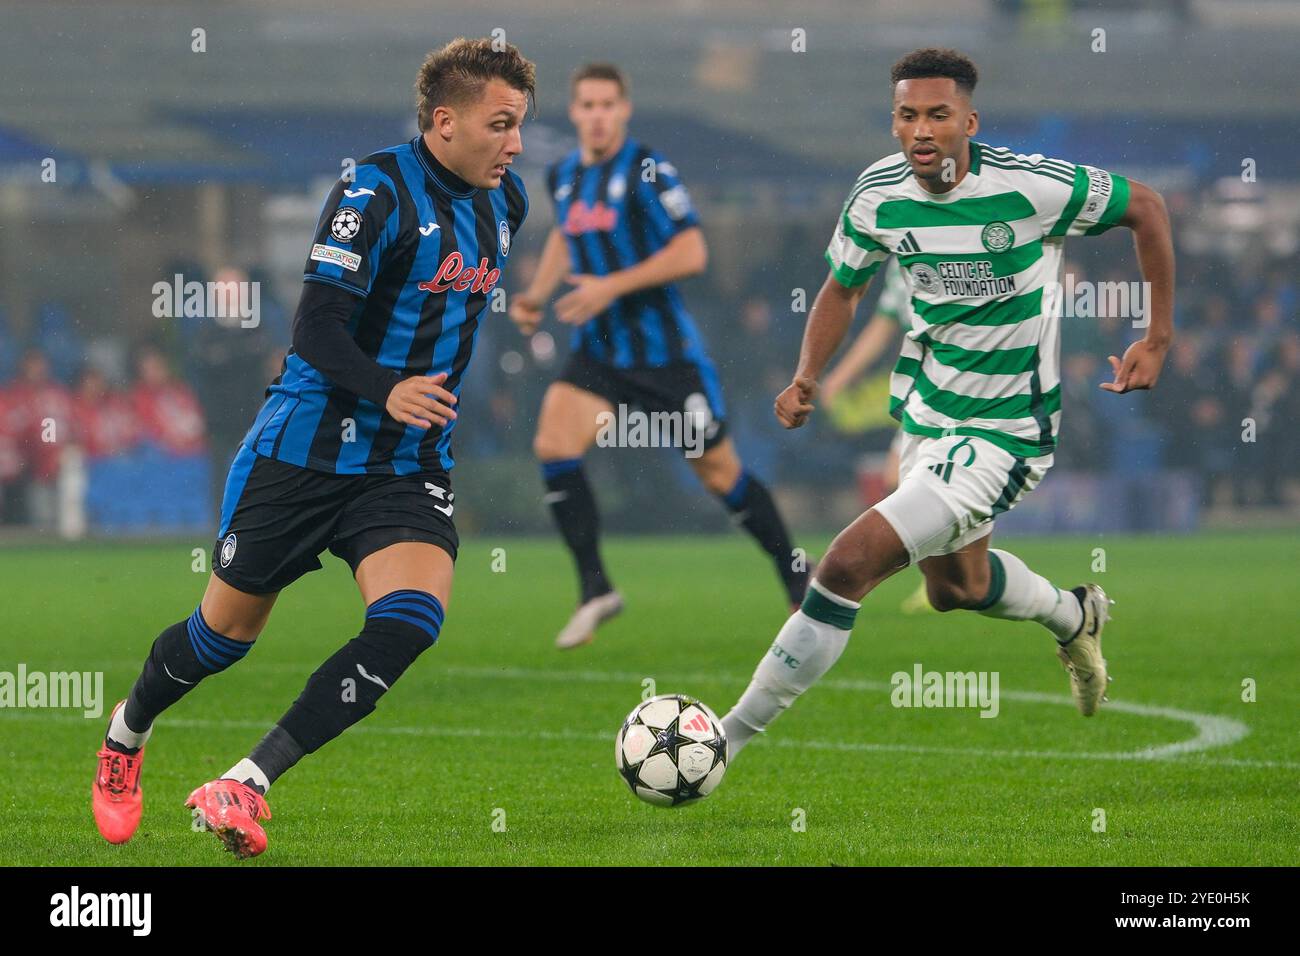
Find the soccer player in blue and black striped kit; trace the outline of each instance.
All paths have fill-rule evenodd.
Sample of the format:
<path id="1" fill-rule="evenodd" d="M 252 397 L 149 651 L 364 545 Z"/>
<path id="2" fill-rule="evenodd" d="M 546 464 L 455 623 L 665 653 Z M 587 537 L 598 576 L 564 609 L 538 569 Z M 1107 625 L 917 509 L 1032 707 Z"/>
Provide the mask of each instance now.
<path id="1" fill-rule="evenodd" d="M 597 627 L 622 609 L 622 599 L 608 578 L 599 553 L 597 506 L 584 472 L 582 458 L 618 409 L 636 406 L 648 414 L 675 413 L 702 425 L 699 445 L 686 458 L 705 487 L 717 495 L 775 564 L 789 606 L 799 606 L 809 577 L 804 560 L 795 550 L 769 491 L 743 465 L 727 433 L 726 413 L 717 373 L 674 281 L 702 271 L 708 254 L 697 216 L 675 168 L 662 155 L 626 135 L 631 108 L 626 77 L 611 64 L 590 64 L 576 70 L 571 81 L 570 118 L 578 131 L 579 147 L 549 170 L 548 185 L 557 217 L 529 289 L 512 297 L 511 318 L 530 335 L 563 277 L 575 287 L 554 303 L 559 321 L 574 326 L 568 364 L 544 397 L 534 445 L 547 489 L 546 499 L 578 569 L 580 606 L 555 641 L 563 649 L 590 642 Z"/>
<path id="2" fill-rule="evenodd" d="M 460 38 L 426 57 L 417 79 L 419 136 L 361 159 L 351 176 L 333 186 L 308 257 L 290 354 L 238 451 L 227 479 L 211 577 L 198 609 L 159 635 L 128 698 L 115 706 L 101 751 L 92 793 L 96 824 L 109 842 L 124 843 L 136 831 L 143 807 L 139 773 L 154 720 L 203 679 L 242 660 L 262 630 L 281 589 L 321 565 L 317 557 L 327 548 L 350 564 L 367 610 L 362 631 L 321 666 L 278 724 L 221 778 L 196 788 L 185 804 L 239 858 L 265 850 L 266 791 L 278 776 L 373 711 L 379 699 L 439 634 L 448 602 L 458 541 L 449 475 L 457 401 L 480 321 L 529 206 L 521 180 L 507 168 L 522 149 L 520 126 L 534 92 L 535 67 L 512 46 Z"/>

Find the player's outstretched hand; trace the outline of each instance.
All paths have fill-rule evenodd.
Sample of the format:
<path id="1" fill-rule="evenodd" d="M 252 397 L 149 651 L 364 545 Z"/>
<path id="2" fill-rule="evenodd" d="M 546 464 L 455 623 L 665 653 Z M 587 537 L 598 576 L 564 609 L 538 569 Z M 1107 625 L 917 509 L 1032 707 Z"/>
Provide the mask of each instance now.
<path id="1" fill-rule="evenodd" d="M 426 430 L 434 424 L 444 426 L 457 416 L 451 407 L 457 403 L 457 397 L 442 387 L 449 375 L 445 372 L 432 376 L 415 376 L 404 379 L 394 387 L 387 398 L 386 407 L 387 413 L 400 422 Z"/>
<path id="2" fill-rule="evenodd" d="M 533 335 L 544 316 L 542 304 L 540 300 L 525 293 L 517 293 L 510 298 L 509 316 L 523 335 Z"/>
<path id="3" fill-rule="evenodd" d="M 782 425 L 789 430 L 803 425 L 814 408 L 812 402 L 817 390 L 817 383 L 812 379 L 804 377 L 796 377 L 792 383 L 777 396 L 775 403 L 775 414 Z"/>
<path id="4" fill-rule="evenodd" d="M 612 303 L 615 297 L 609 285 L 607 277 L 582 274 L 573 274 L 565 277 L 565 281 L 576 287 L 555 301 L 556 316 L 564 324 L 580 325 L 602 312 Z"/>
<path id="5" fill-rule="evenodd" d="M 1108 357 L 1114 374 L 1114 381 L 1100 383 L 1101 389 L 1117 394 L 1122 394 L 1128 391 L 1150 389 L 1155 385 L 1160 375 L 1168 348 L 1143 339 L 1135 342 L 1126 349 L 1122 360 L 1113 355 Z"/>

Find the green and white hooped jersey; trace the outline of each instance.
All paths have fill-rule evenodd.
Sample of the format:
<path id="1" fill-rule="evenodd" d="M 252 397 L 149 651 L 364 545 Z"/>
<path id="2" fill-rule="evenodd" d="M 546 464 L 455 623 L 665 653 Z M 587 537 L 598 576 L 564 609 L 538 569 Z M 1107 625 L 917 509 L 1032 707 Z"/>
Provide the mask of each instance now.
<path id="1" fill-rule="evenodd" d="M 838 282 L 849 288 L 867 283 L 889 255 L 898 257 L 910 297 L 912 323 L 891 379 L 890 411 L 909 433 L 932 437 L 948 434 L 981 436 L 1021 458 L 1051 455 L 1060 424 L 1059 306 L 1065 237 L 1099 234 L 1118 224 L 1128 205 L 1129 183 L 1124 177 L 1091 167 L 971 142 L 970 172 L 946 194 L 930 194 L 919 185 L 901 151 L 872 165 L 860 176 L 845 205 L 825 256 Z"/>

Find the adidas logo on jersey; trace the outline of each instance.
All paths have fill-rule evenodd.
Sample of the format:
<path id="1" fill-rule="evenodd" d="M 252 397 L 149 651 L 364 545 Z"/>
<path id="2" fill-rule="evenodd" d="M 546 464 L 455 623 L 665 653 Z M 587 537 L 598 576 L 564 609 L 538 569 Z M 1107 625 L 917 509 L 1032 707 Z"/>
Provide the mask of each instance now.
<path id="1" fill-rule="evenodd" d="M 911 253 L 917 253 L 921 251 L 918 243 L 910 229 L 905 235 L 896 248 L 895 251 L 902 254 Z"/>

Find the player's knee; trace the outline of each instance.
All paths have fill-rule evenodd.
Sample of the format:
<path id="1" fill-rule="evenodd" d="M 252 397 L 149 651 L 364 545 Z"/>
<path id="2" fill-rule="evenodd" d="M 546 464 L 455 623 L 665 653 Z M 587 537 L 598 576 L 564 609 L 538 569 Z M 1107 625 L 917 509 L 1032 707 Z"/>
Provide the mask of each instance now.
<path id="1" fill-rule="evenodd" d="M 728 469 L 697 461 L 693 463 L 696 474 L 702 484 L 709 492 L 720 496 L 728 494 L 736 484 L 736 476 L 730 473 Z"/>
<path id="2" fill-rule="evenodd" d="M 537 460 L 541 462 L 557 461 L 581 456 L 572 454 L 566 444 L 557 436 L 550 432 L 539 430 L 533 440 L 533 452 Z"/>
<path id="3" fill-rule="evenodd" d="M 940 612 L 947 612 L 961 608 L 959 594 L 948 583 L 928 583 L 926 589 L 928 601 L 933 609 Z"/>
<path id="4" fill-rule="evenodd" d="M 201 612 L 208 627 L 218 634 L 230 640 L 251 644 L 258 639 L 267 622 L 267 616 L 259 611 L 253 612 L 241 613 L 203 608 Z"/>
<path id="5" fill-rule="evenodd" d="M 731 476 L 724 473 L 712 473 L 704 480 L 704 484 L 708 491 L 719 496 L 725 496 L 734 488 L 736 483 L 732 480 Z"/>
<path id="6" fill-rule="evenodd" d="M 260 620 L 244 622 L 228 629 L 224 632 L 233 639 L 251 644 L 259 638 L 265 626 L 265 620 Z"/>
<path id="7" fill-rule="evenodd" d="M 817 565 L 815 576 L 818 582 L 829 590 L 837 594 L 848 594 L 860 592 L 870 581 L 870 572 L 861 559 L 850 554 L 843 548 L 833 543 L 830 549 Z"/>
<path id="8" fill-rule="evenodd" d="M 237 589 L 214 573 L 209 581 L 208 587 L 197 609 L 205 627 L 228 639 L 251 644 L 258 638 L 268 622 L 275 600 L 275 594 L 258 594 Z"/>
<path id="9" fill-rule="evenodd" d="M 939 579 L 927 579 L 926 586 L 928 601 L 935 610 L 942 612 L 969 608 L 979 603 L 979 597 L 971 593 L 970 589 L 957 582 Z"/>

